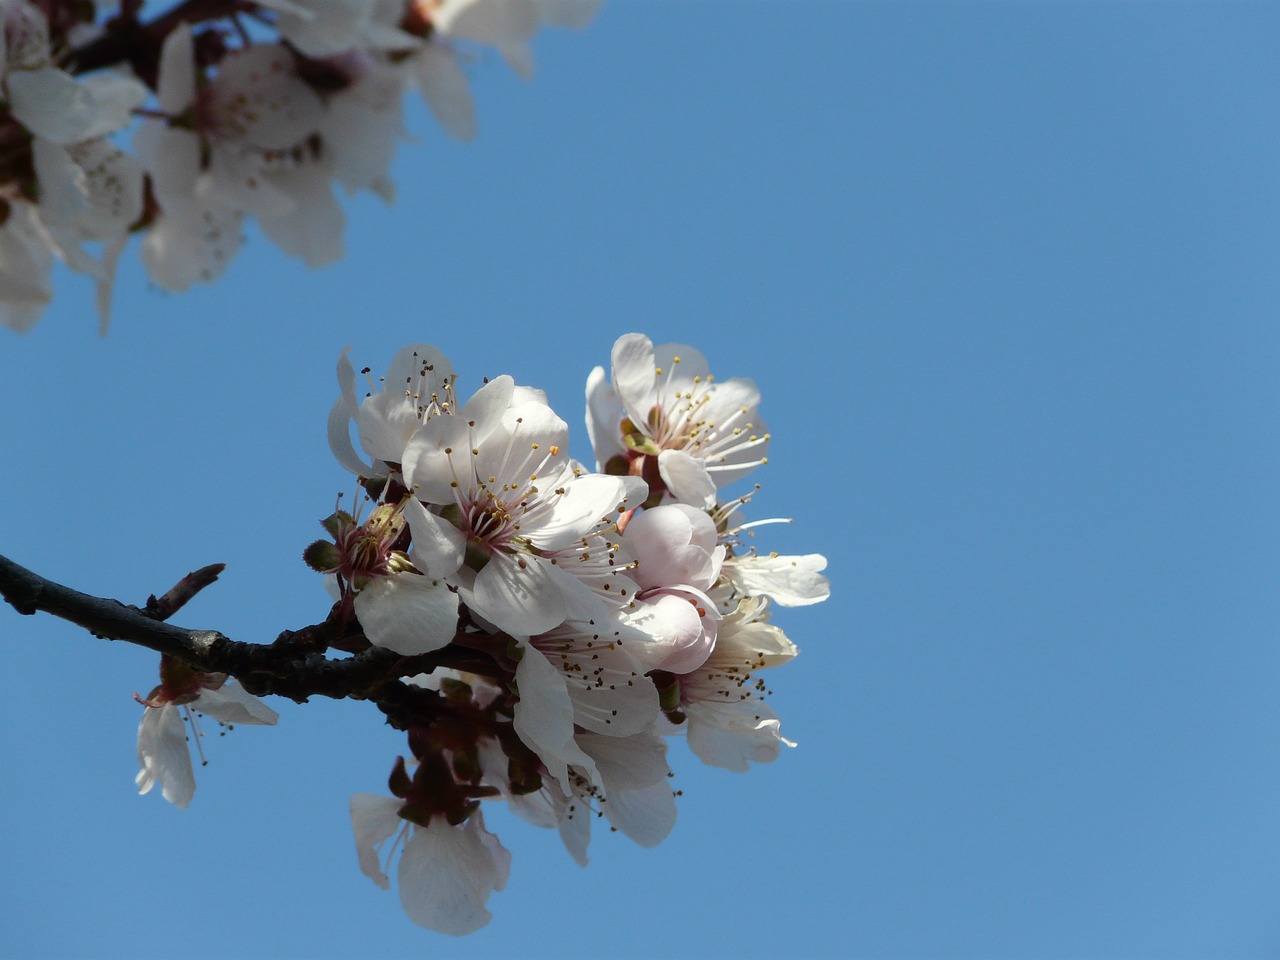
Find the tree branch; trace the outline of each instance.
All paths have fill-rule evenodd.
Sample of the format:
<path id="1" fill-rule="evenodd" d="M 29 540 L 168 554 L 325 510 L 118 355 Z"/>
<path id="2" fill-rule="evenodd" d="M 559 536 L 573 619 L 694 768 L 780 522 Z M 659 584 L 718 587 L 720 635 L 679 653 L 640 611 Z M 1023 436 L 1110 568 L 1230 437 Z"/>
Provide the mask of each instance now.
<path id="1" fill-rule="evenodd" d="M 100 638 L 129 642 L 175 658 L 202 672 L 221 673 L 236 677 L 248 691 L 257 695 L 275 694 L 301 702 L 313 697 L 376 699 L 384 684 L 446 665 L 490 674 L 495 666 L 472 649 L 451 646 L 419 657 L 406 657 L 378 647 L 369 647 L 351 657 L 336 659 L 323 656 L 330 644 L 346 638 L 343 627 L 327 621 L 295 631 L 283 631 L 271 645 L 235 641 L 216 631 L 187 629 L 159 621 L 155 614 L 114 600 L 87 595 L 41 576 L 0 555 L 0 595 L 21 614 L 47 613 L 83 627 Z M 189 574 L 155 606 L 174 602 L 175 595 L 184 601 L 207 582 L 213 582 L 222 566 L 217 565 Z"/>

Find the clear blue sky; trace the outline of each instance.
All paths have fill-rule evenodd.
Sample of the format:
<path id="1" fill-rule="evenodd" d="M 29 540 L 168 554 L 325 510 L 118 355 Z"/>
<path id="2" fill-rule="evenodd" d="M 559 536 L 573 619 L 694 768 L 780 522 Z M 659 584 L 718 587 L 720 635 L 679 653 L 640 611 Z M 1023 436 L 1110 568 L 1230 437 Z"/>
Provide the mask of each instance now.
<path id="1" fill-rule="evenodd" d="M 467 146 L 449 142 L 414 105 L 393 208 L 365 196 L 348 204 L 347 259 L 315 274 L 281 257 L 257 234 L 221 283 L 178 296 L 149 289 L 133 249 L 121 274 L 111 335 L 98 340 L 88 285 L 63 274 L 55 307 L 28 337 L 3 336 L 0 552 L 85 590 L 140 602 L 195 566 L 223 560 L 229 571 L 178 619 L 256 641 L 322 617 L 328 601 L 298 557 L 349 482 L 324 445 L 339 350 L 377 369 L 410 340 L 437 343 L 469 385 L 501 372 L 546 389 L 586 458 L 582 383 L 626 330 L 701 347 L 719 376 L 754 376 L 774 440 L 756 515 L 795 517 L 758 535 L 766 547 L 828 555 L 833 599 L 777 618 L 804 654 L 771 678 L 784 730 L 801 746 L 743 776 L 705 768 L 676 745 L 680 822 L 656 851 L 597 830 L 589 869 L 576 868 L 554 834 L 492 816 L 515 864 L 490 927 L 459 942 L 418 929 L 357 870 L 346 808 L 350 793 L 382 790 L 401 740 L 361 703 L 280 704 L 280 725 L 213 739 L 190 811 L 134 794 L 135 692 L 155 684 L 154 655 L 0 609 L 6 678 L 0 703 L 1 955 L 15 957 L 653 957 L 1262 957 L 1280 953 L 1280 231 L 1280 7 L 1245 3 L 894 4 L 610 1 L 586 33 L 541 35 L 536 81 L 525 86 L 495 60 L 474 68 L 481 135 Z"/>

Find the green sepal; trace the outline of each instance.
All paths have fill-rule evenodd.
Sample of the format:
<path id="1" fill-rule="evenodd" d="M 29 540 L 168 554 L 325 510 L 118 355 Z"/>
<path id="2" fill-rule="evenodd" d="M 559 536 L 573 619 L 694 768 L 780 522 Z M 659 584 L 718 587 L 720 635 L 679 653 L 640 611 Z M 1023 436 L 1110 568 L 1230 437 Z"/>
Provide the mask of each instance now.
<path id="1" fill-rule="evenodd" d="M 336 547 L 332 542 L 321 539 L 313 542 L 303 551 L 303 561 L 313 570 L 323 573 L 333 572 L 340 567 L 340 559 Z"/>
<path id="2" fill-rule="evenodd" d="M 344 511 L 335 511 L 335 513 L 321 521 L 322 526 L 330 535 L 336 539 L 344 530 L 356 525 L 354 517 Z"/>

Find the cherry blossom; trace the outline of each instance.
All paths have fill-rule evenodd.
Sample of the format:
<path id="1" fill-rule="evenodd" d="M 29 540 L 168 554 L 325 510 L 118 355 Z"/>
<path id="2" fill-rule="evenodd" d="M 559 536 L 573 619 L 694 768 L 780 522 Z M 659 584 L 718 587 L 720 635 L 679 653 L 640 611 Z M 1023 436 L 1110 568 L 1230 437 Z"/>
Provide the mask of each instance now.
<path id="1" fill-rule="evenodd" d="M 541 399 L 522 400 L 511 377 L 501 376 L 484 385 L 455 415 L 430 417 L 409 441 L 404 454 L 404 481 L 413 495 L 404 512 L 431 573 L 448 581 L 471 611 L 500 630 L 526 636 L 547 631 L 565 621 L 576 606 L 596 600 L 590 589 L 552 556 L 592 535 L 607 515 L 628 507 L 640 488 L 620 478 L 576 472 L 567 454 L 568 427 Z"/>
<path id="2" fill-rule="evenodd" d="M 701 508 L 713 507 L 719 489 L 739 479 L 764 462 L 769 436 L 756 411 L 760 393 L 752 381 L 740 378 L 716 382 L 702 353 L 682 344 L 666 344 L 656 348 L 642 333 L 621 336 L 613 346 L 611 379 L 607 379 L 603 366 L 595 368 L 587 379 L 587 424 L 599 467 L 607 472 L 643 476 L 655 493 L 668 493 L 676 500 Z"/>
<path id="3" fill-rule="evenodd" d="M 451 825 L 445 817 L 435 814 L 424 825 L 400 818 L 403 805 L 399 799 L 359 793 L 351 798 L 350 809 L 361 870 L 383 889 L 389 888 L 389 878 L 384 867 L 401 847 L 397 871 L 400 901 L 408 917 L 420 926 L 453 936 L 463 936 L 485 926 L 493 918 L 486 905 L 491 891 L 504 889 L 509 875 L 511 855 L 485 827 L 482 812 L 476 811 L 461 825 Z M 389 839 L 392 843 L 384 859 L 381 851 Z"/>
<path id="4" fill-rule="evenodd" d="M 767 623 L 767 601 L 755 598 L 743 600 L 734 612 L 724 619 L 714 651 L 698 669 L 680 679 L 681 706 L 687 718 L 688 742 L 691 750 L 705 763 L 739 772 L 747 770 L 750 762 L 769 763 L 777 757 L 782 745 L 796 746 L 781 735 L 779 717 L 763 699 L 763 683 L 753 681 L 754 671 L 781 665 L 798 655 L 798 650 L 782 631 Z"/>
<path id="5" fill-rule="evenodd" d="M 274 725 L 279 717 L 275 711 L 222 674 L 201 674 L 166 656 L 161 663 L 161 683 L 145 699 L 138 698 L 146 707 L 138 730 L 137 750 L 140 768 L 135 781 L 141 794 L 147 793 L 159 782 L 165 799 L 182 809 L 189 805 L 196 787 L 188 740 L 187 724 L 199 743 L 198 714 L 206 714 L 222 724 L 245 724 Z"/>

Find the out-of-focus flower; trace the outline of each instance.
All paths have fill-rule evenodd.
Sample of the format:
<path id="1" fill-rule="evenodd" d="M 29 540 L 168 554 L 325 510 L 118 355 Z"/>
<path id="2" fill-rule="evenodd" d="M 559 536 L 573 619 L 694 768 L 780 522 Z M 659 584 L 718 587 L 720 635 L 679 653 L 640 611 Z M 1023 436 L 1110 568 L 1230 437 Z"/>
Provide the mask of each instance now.
<path id="1" fill-rule="evenodd" d="M 54 64 L 44 13 L 24 0 L 11 0 L 0 11 L 0 268 L 0 322 L 20 331 L 29 329 L 53 296 L 50 275 L 54 256 L 97 281 L 100 324 L 105 330 L 116 259 L 131 226 L 142 213 L 142 170 L 140 164 L 104 138 L 130 123 L 133 111 L 146 99 L 147 89 L 134 79 L 110 71 L 81 81 Z M 96 258 L 84 249 L 83 243 L 101 243 L 102 255 Z"/>

